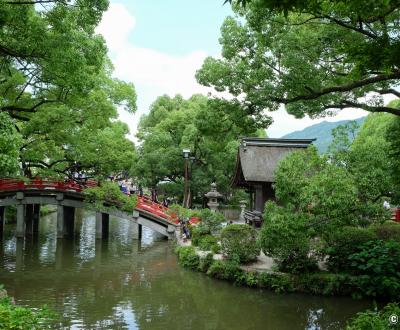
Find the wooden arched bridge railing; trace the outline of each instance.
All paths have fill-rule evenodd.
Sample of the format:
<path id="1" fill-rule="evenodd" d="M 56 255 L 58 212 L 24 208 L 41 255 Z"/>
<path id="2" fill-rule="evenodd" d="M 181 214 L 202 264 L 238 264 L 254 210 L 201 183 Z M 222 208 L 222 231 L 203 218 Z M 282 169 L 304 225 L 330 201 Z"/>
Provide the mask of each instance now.
<path id="1" fill-rule="evenodd" d="M 81 193 L 86 188 L 96 187 L 98 185 L 96 181 L 92 180 L 86 180 L 83 184 L 72 180 L 57 180 L 37 178 L 29 179 L 1 178 L 0 181 L 0 192 L 7 192 L 29 190 L 43 190 Z M 179 223 L 178 216 L 168 208 L 158 203 L 153 202 L 151 199 L 145 196 L 138 196 L 138 199 L 136 209 L 145 211 L 155 216 L 163 219 L 175 224 Z"/>
<path id="2" fill-rule="evenodd" d="M 171 211 L 169 208 L 162 205 L 158 203 L 152 201 L 151 199 L 144 196 L 138 196 L 138 199 L 136 208 L 141 210 L 146 211 L 156 216 L 163 218 L 172 223 L 177 224 L 179 223 L 179 220 L 177 214 Z"/>
<path id="3" fill-rule="evenodd" d="M 93 180 L 88 180 L 83 184 L 78 183 L 72 180 L 57 180 L 37 178 L 31 179 L 26 179 L 2 178 L 0 181 L 0 191 L 10 191 L 25 190 L 38 189 L 43 190 L 47 189 L 51 190 L 64 191 L 82 192 L 85 188 L 97 186 L 97 182 Z"/>

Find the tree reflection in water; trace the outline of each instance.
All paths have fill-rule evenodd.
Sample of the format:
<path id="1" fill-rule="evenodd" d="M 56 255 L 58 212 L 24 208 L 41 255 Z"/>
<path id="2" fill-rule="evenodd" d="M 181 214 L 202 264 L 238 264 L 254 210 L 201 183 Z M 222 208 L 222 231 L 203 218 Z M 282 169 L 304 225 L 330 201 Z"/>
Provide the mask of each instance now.
<path id="1" fill-rule="evenodd" d="M 95 223 L 93 214 L 77 212 L 78 235 L 72 240 L 56 240 L 56 215 L 50 215 L 41 221 L 39 239 L 16 240 L 13 236 L 14 225 L 7 226 L 0 248 L 0 281 L 19 304 L 35 307 L 45 304 L 60 312 L 60 321 L 55 327 L 77 329 L 232 329 L 342 329 L 345 321 L 357 312 L 372 305 L 366 301 L 354 301 L 348 298 L 318 297 L 294 294 L 279 295 L 266 291 L 236 287 L 229 283 L 211 279 L 201 274 L 182 269 L 177 265 L 171 242 L 154 240 L 151 230 L 144 230 L 142 243 L 133 239 L 133 227 L 128 221 L 117 219 L 110 220 L 110 236 L 108 240 L 95 240 L 94 231 Z"/>

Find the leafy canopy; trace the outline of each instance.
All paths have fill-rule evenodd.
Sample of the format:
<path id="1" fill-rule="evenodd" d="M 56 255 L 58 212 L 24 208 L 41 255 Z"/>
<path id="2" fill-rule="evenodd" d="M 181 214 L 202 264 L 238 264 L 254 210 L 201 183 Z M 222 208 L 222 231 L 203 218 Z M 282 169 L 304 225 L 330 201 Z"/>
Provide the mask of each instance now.
<path id="1" fill-rule="evenodd" d="M 347 108 L 359 108 L 373 112 L 388 112 L 400 116 L 399 108 L 383 105 L 383 96 L 388 95 L 400 97 L 398 89 L 400 75 L 399 58 L 400 45 L 399 32 L 400 4 L 396 1 L 377 0 L 363 1 L 338 1 L 318 0 L 312 1 L 240 0 L 231 2 L 237 18 L 227 17 L 221 29 L 222 59 L 208 57 L 197 74 L 197 79 L 202 85 L 214 87 L 218 91 L 225 91 L 231 93 L 236 101 L 241 103 L 247 113 L 266 117 L 264 110 L 276 110 L 283 104 L 288 112 L 296 117 L 329 115 L 334 111 Z"/>
<path id="2" fill-rule="evenodd" d="M 161 96 L 152 104 L 149 114 L 142 117 L 139 124 L 138 137 L 141 143 L 138 149 L 138 160 L 131 172 L 149 186 L 154 187 L 163 180 L 163 186 L 171 195 L 182 195 L 184 162 L 182 154 L 183 149 L 188 148 L 191 152 L 191 186 L 192 196 L 198 197 L 201 202 L 204 193 L 210 189 L 210 183 L 216 179 L 219 191 L 228 192 L 230 179 L 233 174 L 238 144 L 238 138 L 244 135 L 249 136 L 258 134 L 257 129 L 261 128 L 263 124 L 257 123 L 254 119 L 244 116 L 238 106 L 221 100 L 211 100 L 201 95 L 195 95 L 186 101 L 179 95 L 172 98 L 165 96 Z"/>

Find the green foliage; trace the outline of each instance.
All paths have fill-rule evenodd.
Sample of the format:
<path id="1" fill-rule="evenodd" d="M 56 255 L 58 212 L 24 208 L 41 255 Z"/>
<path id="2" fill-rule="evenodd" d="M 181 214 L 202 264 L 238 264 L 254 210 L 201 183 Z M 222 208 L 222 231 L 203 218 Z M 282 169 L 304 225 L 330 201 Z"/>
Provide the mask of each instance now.
<path id="1" fill-rule="evenodd" d="M 239 268 L 239 266 L 236 262 L 232 261 L 225 261 L 217 260 L 212 263 L 207 272 L 207 275 L 211 276 L 211 277 L 219 279 L 232 281 L 234 282 L 238 279 L 239 279 L 243 276 L 244 272 L 243 270 Z"/>
<path id="2" fill-rule="evenodd" d="M 108 0 L 98 0 L 94 1 L 80 0 L 72 2 L 51 0 L 44 6 L 12 1 L 2 3 L 0 7 L 0 36 L 1 44 L 0 55 L 2 59 L 0 70 L 0 111 L 3 117 L 6 112 L 14 119 L 14 123 L 22 137 L 23 143 L 18 143 L 18 157 L 26 176 L 49 176 L 72 177 L 75 172 L 84 173 L 87 177 L 100 176 L 105 177 L 116 172 L 128 171 L 134 159 L 134 148 L 132 142 L 126 139 L 128 130 L 126 125 L 116 121 L 118 107 L 122 107 L 126 110 L 132 112 L 136 111 L 136 95 L 133 85 L 112 78 L 112 66 L 107 56 L 107 50 L 104 39 L 95 33 L 95 29 L 108 5 Z M 14 147 L 20 135 L 13 132 L 13 138 L 8 139 L 12 142 L 8 147 Z"/>
<path id="3" fill-rule="evenodd" d="M 397 298 L 400 296 L 400 242 L 390 241 L 384 242 L 379 240 L 377 241 L 371 241 L 366 243 L 360 247 L 360 251 L 349 256 L 347 260 L 349 264 L 349 271 L 358 276 L 357 283 L 360 287 L 369 296 L 383 296 Z"/>
<path id="4" fill-rule="evenodd" d="M 121 192 L 120 188 L 116 183 L 105 181 L 100 186 L 86 189 L 83 192 L 86 202 L 92 205 L 93 208 L 97 210 L 105 210 L 109 207 L 115 207 L 120 210 L 125 212 L 132 213 L 137 203 L 137 195 L 129 196 Z"/>
<path id="5" fill-rule="evenodd" d="M 246 263 L 255 260 L 260 253 L 260 249 L 257 243 L 257 233 L 255 229 L 247 225 L 237 224 L 232 224 L 224 228 L 221 233 L 221 249 L 223 254 L 227 257 L 232 260 L 236 260 L 241 263 Z"/>
<path id="6" fill-rule="evenodd" d="M 199 268 L 200 264 L 200 259 L 198 255 L 196 253 L 195 248 L 191 246 L 186 246 L 188 247 L 177 247 L 175 251 L 177 253 L 179 262 L 180 265 L 186 268 L 196 270 Z"/>
<path id="7" fill-rule="evenodd" d="M 311 239 L 309 230 L 307 226 L 308 216 L 301 213 L 297 213 L 285 208 L 279 207 L 272 202 L 267 202 L 264 214 L 264 222 L 260 234 L 259 240 L 261 248 L 266 255 L 272 257 L 278 264 L 281 270 L 295 273 L 313 270 L 315 269 L 315 259 L 310 255 L 311 249 Z"/>
<path id="8" fill-rule="evenodd" d="M 205 251 L 211 251 L 214 249 L 215 252 L 215 246 L 217 245 L 218 247 L 218 238 L 214 236 L 210 235 L 206 235 L 201 237 L 198 243 L 198 245 L 199 249 Z"/>
<path id="9" fill-rule="evenodd" d="M 326 235 L 326 247 L 324 252 L 328 257 L 327 264 L 330 270 L 337 272 L 344 271 L 348 271 L 349 269 L 348 257 L 353 254 L 361 250 L 363 244 L 377 239 L 376 234 L 369 228 L 348 227 L 344 227 L 340 230 L 334 231 Z"/>
<path id="10" fill-rule="evenodd" d="M 15 330 L 20 329 L 49 329 L 53 328 L 50 323 L 54 317 L 54 313 L 50 312 L 45 306 L 37 310 L 32 310 L 28 308 L 18 306 L 12 303 L 11 299 L 8 297 L 0 297 L 0 328 L 3 329 Z"/>
<path id="11" fill-rule="evenodd" d="M 248 0 L 230 1 L 237 17 L 227 17 L 221 28 L 222 59 L 207 57 L 196 76 L 200 84 L 213 87 L 220 92 L 228 92 L 235 97 L 233 101 L 242 103 L 243 114 L 264 117 L 265 109 L 277 110 L 282 103 L 288 112 L 298 118 L 308 115 L 314 117 L 331 114 L 334 109 L 360 108 L 372 112 L 389 112 L 400 115 L 398 108 L 384 105 L 384 94 L 398 95 L 395 89 L 400 77 L 397 73 L 399 49 L 399 41 L 397 37 L 397 23 L 400 13 L 398 6 L 391 1 L 382 0 L 362 2 L 358 1 L 331 1 L 325 0 L 303 1 Z M 237 4 L 247 3 L 245 7 Z M 370 92 L 375 92 L 372 98 Z"/>
<path id="12" fill-rule="evenodd" d="M 208 253 L 205 257 L 201 258 L 200 259 L 199 267 L 198 268 L 200 272 L 206 273 L 214 261 L 213 258 L 213 253 Z"/>
<path id="13" fill-rule="evenodd" d="M 12 120 L 7 113 L 0 113 L 0 176 L 4 177 L 7 176 L 12 176 L 16 175 L 19 171 L 19 164 L 18 159 L 19 153 L 19 149 L 22 144 L 22 139 L 20 135 L 16 131 Z"/>
<path id="14" fill-rule="evenodd" d="M 142 117 L 139 126 L 137 135 L 140 142 L 138 162 L 133 166 L 131 173 L 149 187 L 154 187 L 161 181 L 169 181 L 167 187 L 169 194 L 182 198 L 184 181 L 183 176 L 184 160 L 182 156 L 182 148 L 189 148 L 194 159 L 189 161 L 190 173 L 190 190 L 195 202 L 201 204 L 205 193 L 209 191 L 210 184 L 213 179 L 217 182 L 219 191 L 225 193 L 229 191 L 230 179 L 234 172 L 239 136 L 253 136 L 257 134 L 258 123 L 253 119 L 240 116 L 240 108 L 225 101 L 213 100 L 201 95 L 195 95 L 187 100 L 178 95 L 173 98 L 166 96 L 161 96 L 152 104 L 149 114 Z"/>
<path id="15" fill-rule="evenodd" d="M 200 213 L 201 222 L 197 225 L 197 229 L 200 233 L 205 234 L 215 234 L 219 232 L 221 230 L 222 224 L 225 220 L 225 217 L 220 213 L 216 212 L 212 212 L 208 209 L 202 209 Z"/>
<path id="16" fill-rule="evenodd" d="M 376 224 L 370 227 L 372 228 L 378 239 L 385 241 L 392 240 L 396 241 L 400 243 L 400 224 L 392 221 L 388 221 L 382 224 Z"/>
<path id="17" fill-rule="evenodd" d="M 392 164 L 391 169 L 391 175 L 393 179 L 396 189 L 393 189 L 393 201 L 399 205 L 400 205 L 400 171 L 398 170 L 400 167 L 400 137 L 398 133 L 400 130 L 400 118 L 396 117 L 397 118 L 393 119 L 386 131 L 386 137 L 389 142 L 389 153 L 388 151 L 389 158 Z M 398 99 L 392 103 L 396 108 L 400 108 L 400 103 Z"/>
<path id="18" fill-rule="evenodd" d="M 396 329 L 400 329 L 400 324 L 391 324 L 389 318 L 394 315 L 397 315 L 398 318 L 400 314 L 400 308 L 398 303 L 389 303 L 382 309 L 378 311 L 377 309 L 373 310 L 368 310 L 364 312 L 357 313 L 357 315 L 346 325 L 346 330 L 368 330 L 372 329 L 377 330 Z"/>

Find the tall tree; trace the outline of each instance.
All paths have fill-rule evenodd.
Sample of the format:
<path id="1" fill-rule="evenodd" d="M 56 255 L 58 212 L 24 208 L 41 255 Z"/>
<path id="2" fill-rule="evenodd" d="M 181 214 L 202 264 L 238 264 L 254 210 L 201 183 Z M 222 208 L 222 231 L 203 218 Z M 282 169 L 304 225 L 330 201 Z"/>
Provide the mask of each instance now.
<path id="1" fill-rule="evenodd" d="M 0 113 L 0 176 L 12 176 L 18 173 L 19 169 L 18 157 L 19 153 L 19 149 L 22 143 L 22 139 L 20 135 L 16 132 L 13 121 L 8 114 L 4 113 Z"/>
<path id="2" fill-rule="evenodd" d="M 186 101 L 179 95 L 173 98 L 166 96 L 159 97 L 151 106 L 150 113 L 140 120 L 138 135 L 141 143 L 138 152 L 138 161 L 133 170 L 134 174 L 143 180 L 146 185 L 154 187 L 161 181 L 170 182 L 169 187 L 172 193 L 182 197 L 183 187 L 183 164 L 182 150 L 188 147 L 191 151 L 191 186 L 192 196 L 202 198 L 204 193 L 210 189 L 210 183 L 216 179 L 219 191 L 228 192 L 230 179 L 233 174 L 238 144 L 238 137 L 245 135 L 256 135 L 259 127 L 254 119 L 244 116 L 239 107 L 223 101 L 211 100 L 204 96 L 195 95 Z"/>
<path id="3" fill-rule="evenodd" d="M 20 148 L 19 159 L 26 175 L 46 173 L 72 176 L 73 172 L 84 171 L 88 174 L 105 176 L 115 171 L 128 170 L 132 164 L 127 164 L 127 159 L 134 159 L 134 145 L 124 137 L 128 132 L 127 127 L 116 121 L 118 107 L 122 107 L 131 112 L 136 111 L 136 95 L 133 85 L 111 77 L 112 73 L 112 66 L 107 56 L 107 49 L 103 38 L 95 33 L 95 29 L 108 5 L 108 0 L 45 1 L 39 0 L 26 1 L 11 0 L 0 3 L 0 113 L 6 113 L 13 118 L 15 127 L 22 136 L 24 141 Z"/>
<path id="4" fill-rule="evenodd" d="M 399 34 L 400 4 L 397 0 L 361 1 L 309 1 L 241 0 L 231 1 L 238 18 L 227 17 L 221 29 L 222 59 L 207 58 L 197 74 L 198 81 L 207 86 L 212 86 L 219 91 L 229 91 L 250 113 L 263 114 L 264 109 L 275 110 L 282 104 L 286 106 L 287 111 L 297 117 L 302 117 L 307 114 L 313 117 L 329 114 L 337 110 L 351 108 L 359 108 L 373 112 L 388 112 L 400 116 L 399 109 L 384 105 L 382 96 L 389 95 L 400 97 L 400 92 L 396 89 L 400 80 L 400 43 Z"/>

